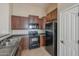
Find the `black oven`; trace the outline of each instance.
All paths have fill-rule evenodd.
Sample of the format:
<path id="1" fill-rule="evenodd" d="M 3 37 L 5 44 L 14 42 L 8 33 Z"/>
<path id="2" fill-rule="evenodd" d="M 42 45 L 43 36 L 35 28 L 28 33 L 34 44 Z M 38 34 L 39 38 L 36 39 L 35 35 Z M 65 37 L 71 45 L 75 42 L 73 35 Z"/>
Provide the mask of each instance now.
<path id="1" fill-rule="evenodd" d="M 40 45 L 40 39 L 39 35 L 37 31 L 29 31 L 29 49 L 38 48 Z"/>
<path id="2" fill-rule="evenodd" d="M 40 45 L 40 36 L 38 32 L 39 27 L 38 23 L 29 23 L 29 28 L 28 26 L 29 30 L 29 49 L 38 48 Z"/>
<path id="3" fill-rule="evenodd" d="M 30 23 L 29 25 L 29 29 L 39 29 L 39 27 L 38 23 Z"/>

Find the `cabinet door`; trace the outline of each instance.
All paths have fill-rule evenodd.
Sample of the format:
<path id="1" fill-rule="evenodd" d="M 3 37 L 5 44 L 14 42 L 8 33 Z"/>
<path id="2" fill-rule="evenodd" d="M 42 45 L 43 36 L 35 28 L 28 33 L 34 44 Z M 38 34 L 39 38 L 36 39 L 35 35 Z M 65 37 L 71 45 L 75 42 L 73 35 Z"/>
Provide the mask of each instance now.
<path id="1" fill-rule="evenodd" d="M 29 16 L 29 23 L 38 23 L 39 21 L 38 22 L 39 18 L 38 16 L 30 15 Z"/>
<path id="2" fill-rule="evenodd" d="M 21 19 L 20 21 L 20 17 L 16 16 L 12 16 L 11 23 L 11 24 L 12 29 L 19 29 L 21 25 L 20 26 Z"/>
<path id="3" fill-rule="evenodd" d="M 44 35 L 40 35 L 40 47 L 45 46 L 46 41 L 46 37 Z"/>
<path id="4" fill-rule="evenodd" d="M 44 23 L 43 19 L 39 19 L 38 22 L 39 20 L 38 24 L 39 22 L 39 28 L 42 29 L 44 28 L 43 21 Z"/>
<path id="5" fill-rule="evenodd" d="M 51 12 L 51 20 L 55 20 L 57 17 L 57 9 L 55 9 L 55 10 Z"/>
<path id="6" fill-rule="evenodd" d="M 47 21 L 50 21 L 50 12 L 47 16 Z"/>
<path id="7" fill-rule="evenodd" d="M 12 16 L 11 25 L 12 23 L 12 29 L 24 29 L 28 28 L 28 18 L 26 17 L 16 16 Z"/>
<path id="8" fill-rule="evenodd" d="M 28 27 L 28 18 L 26 17 L 21 17 L 21 21 L 20 19 L 21 23 L 20 21 L 21 26 L 19 26 L 23 29 L 27 29 Z"/>
<path id="9" fill-rule="evenodd" d="M 29 39 L 25 36 L 21 38 L 21 47 L 24 51 L 24 49 L 28 49 Z"/>
<path id="10" fill-rule="evenodd" d="M 57 18 L 57 9 L 54 10 L 48 14 L 47 13 L 46 20 L 48 22 L 58 19 Z"/>

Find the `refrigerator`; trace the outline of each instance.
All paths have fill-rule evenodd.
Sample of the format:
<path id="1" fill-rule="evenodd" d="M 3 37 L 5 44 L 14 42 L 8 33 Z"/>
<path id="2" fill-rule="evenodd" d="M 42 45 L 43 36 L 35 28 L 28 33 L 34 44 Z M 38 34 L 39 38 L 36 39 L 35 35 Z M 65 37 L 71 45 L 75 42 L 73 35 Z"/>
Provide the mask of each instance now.
<path id="1" fill-rule="evenodd" d="M 52 56 L 57 56 L 57 22 L 55 21 L 51 22 L 49 22 L 45 24 L 45 32 L 46 40 L 46 44 L 45 48 L 48 53 Z"/>

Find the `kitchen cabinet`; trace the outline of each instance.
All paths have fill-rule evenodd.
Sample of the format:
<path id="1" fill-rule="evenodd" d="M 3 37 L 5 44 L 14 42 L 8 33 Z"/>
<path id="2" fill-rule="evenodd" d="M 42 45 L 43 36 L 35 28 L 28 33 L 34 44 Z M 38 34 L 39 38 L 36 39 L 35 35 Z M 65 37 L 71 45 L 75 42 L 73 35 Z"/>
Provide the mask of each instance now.
<path id="1" fill-rule="evenodd" d="M 27 29 L 28 28 L 28 24 L 31 23 L 38 23 L 40 29 L 43 29 L 43 23 L 44 23 L 42 19 L 38 19 L 40 18 L 38 16 L 30 15 L 29 16 L 29 17 L 18 16 L 14 16 L 14 14 L 11 18 L 11 27 L 14 31 L 15 30 L 19 29 L 17 30 L 22 29 Z"/>
<path id="2" fill-rule="evenodd" d="M 28 25 L 28 18 L 27 17 L 17 16 L 12 16 L 11 22 L 11 26 L 13 30 L 16 29 L 27 29 Z"/>
<path id="3" fill-rule="evenodd" d="M 30 40 L 26 37 L 22 37 L 21 40 L 21 46 L 22 50 L 27 49 L 28 49 L 29 41 Z"/>
<path id="4" fill-rule="evenodd" d="M 44 23 L 42 18 L 41 20 L 38 16 L 30 15 L 29 16 L 29 23 L 38 23 L 40 29 L 43 29 L 43 23 Z"/>
<path id="5" fill-rule="evenodd" d="M 11 25 L 12 23 L 11 27 L 12 25 L 12 29 L 19 29 L 21 25 L 20 26 L 21 21 L 19 16 L 12 16 Z"/>
<path id="6" fill-rule="evenodd" d="M 47 22 L 49 22 L 57 19 L 57 7 L 56 9 L 47 14 L 46 19 Z"/>
<path id="7" fill-rule="evenodd" d="M 45 29 L 45 25 L 47 21 L 47 16 L 46 18 L 45 16 L 41 18 L 39 22 L 40 25 L 39 25 L 41 29 L 45 30 L 43 29 Z"/>
<path id="8" fill-rule="evenodd" d="M 45 35 L 40 35 L 40 47 L 45 46 L 46 40 L 46 39 Z"/>
<path id="9" fill-rule="evenodd" d="M 20 44 L 17 50 L 15 55 L 17 56 L 21 56 L 21 54 L 22 50 Z"/>
<path id="10" fill-rule="evenodd" d="M 37 20 L 39 21 L 39 28 L 42 29 L 44 28 L 44 20 L 42 19 Z"/>
<path id="11" fill-rule="evenodd" d="M 17 50 L 16 55 L 20 56 L 23 50 L 24 50 L 29 48 L 29 44 L 28 37 L 24 36 L 23 36 L 20 41 L 19 44 L 19 46 Z"/>
<path id="12" fill-rule="evenodd" d="M 29 15 L 29 19 L 30 17 L 29 21 L 30 23 L 30 21 L 33 23 L 38 23 L 39 24 L 39 28 L 42 29 L 43 29 L 44 25 L 43 27 L 44 20 L 39 18 L 38 16 Z M 32 20 L 34 21 L 31 21 L 31 20 Z"/>
<path id="13" fill-rule="evenodd" d="M 51 11 L 51 16 L 52 14 L 51 19 L 56 19 L 57 17 L 57 9 L 55 9 L 52 13 Z"/>
<path id="14" fill-rule="evenodd" d="M 39 16 L 31 15 L 29 15 L 29 23 L 39 23 L 39 22 L 38 19 L 39 21 Z"/>
<path id="15" fill-rule="evenodd" d="M 10 19 L 11 21 L 10 16 L 11 18 L 10 11 L 10 5 L 7 3 L 3 3 L 1 4 L 0 5 L 0 32 L 1 36 L 3 34 L 10 34 L 11 29 L 10 26 Z"/>
<path id="16" fill-rule="evenodd" d="M 28 17 L 20 17 L 21 21 L 20 19 L 20 25 L 21 29 L 27 29 L 28 27 Z"/>

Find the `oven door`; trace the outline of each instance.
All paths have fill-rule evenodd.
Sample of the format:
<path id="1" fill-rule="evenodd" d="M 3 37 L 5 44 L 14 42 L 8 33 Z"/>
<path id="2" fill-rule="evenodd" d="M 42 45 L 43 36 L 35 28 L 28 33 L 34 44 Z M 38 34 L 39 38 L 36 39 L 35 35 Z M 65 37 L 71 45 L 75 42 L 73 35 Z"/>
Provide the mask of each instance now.
<path id="1" fill-rule="evenodd" d="M 39 39 L 40 38 L 36 37 L 34 38 L 30 38 L 29 41 L 30 39 L 29 44 L 29 48 L 31 49 L 36 48 L 40 46 Z"/>
<path id="2" fill-rule="evenodd" d="M 29 29 L 39 29 L 39 25 L 36 23 L 30 23 L 29 25 Z"/>

